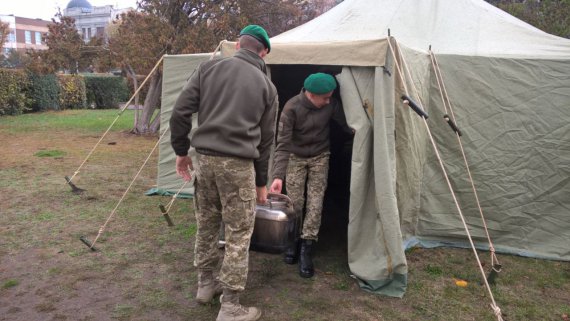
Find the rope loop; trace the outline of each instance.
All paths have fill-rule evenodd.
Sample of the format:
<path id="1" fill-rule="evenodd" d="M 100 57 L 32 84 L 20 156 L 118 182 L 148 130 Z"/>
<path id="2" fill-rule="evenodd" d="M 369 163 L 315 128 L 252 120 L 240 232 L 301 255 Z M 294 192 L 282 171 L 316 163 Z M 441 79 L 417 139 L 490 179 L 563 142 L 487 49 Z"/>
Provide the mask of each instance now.
<path id="1" fill-rule="evenodd" d="M 494 304 L 490 304 L 491 307 L 494 313 L 498 320 L 499 321 L 503 321 L 501 309 L 496 305 Z"/>
<path id="2" fill-rule="evenodd" d="M 492 270 L 493 270 L 498 273 L 502 271 L 502 267 L 499 267 L 497 270 L 496 266 L 498 265 L 494 265 L 492 266 Z"/>

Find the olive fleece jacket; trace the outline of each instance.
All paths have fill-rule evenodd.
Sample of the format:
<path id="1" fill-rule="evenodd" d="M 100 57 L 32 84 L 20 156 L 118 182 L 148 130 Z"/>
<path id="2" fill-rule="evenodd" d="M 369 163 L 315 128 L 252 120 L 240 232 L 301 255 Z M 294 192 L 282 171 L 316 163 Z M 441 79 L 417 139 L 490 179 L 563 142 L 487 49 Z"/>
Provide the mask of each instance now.
<path id="1" fill-rule="evenodd" d="M 254 166 L 256 174 L 256 186 L 266 186 L 270 149 L 275 132 L 275 121 L 278 104 L 277 90 L 265 73 L 265 61 L 254 52 L 245 49 L 241 49 L 232 57 L 207 61 L 200 64 L 183 89 L 175 104 L 170 121 L 171 143 L 177 156 L 186 156 L 191 145 L 201 154 L 217 156 L 229 156 L 254 160 Z M 192 127 L 192 117 L 193 113 L 198 113 L 198 126 L 190 142 L 188 135 Z"/>
<path id="2" fill-rule="evenodd" d="M 352 134 L 351 128 L 347 125 L 344 113 L 340 102 L 332 97 L 329 104 L 319 108 L 315 107 L 306 96 L 304 90 L 300 94 L 290 99 L 285 105 L 280 117 L 278 135 L 273 168 L 273 178 L 285 179 L 290 153 L 303 158 L 313 157 L 329 150 L 330 145 L 329 136 L 330 131 L 328 122 L 332 119 L 340 125 L 347 133 Z"/>

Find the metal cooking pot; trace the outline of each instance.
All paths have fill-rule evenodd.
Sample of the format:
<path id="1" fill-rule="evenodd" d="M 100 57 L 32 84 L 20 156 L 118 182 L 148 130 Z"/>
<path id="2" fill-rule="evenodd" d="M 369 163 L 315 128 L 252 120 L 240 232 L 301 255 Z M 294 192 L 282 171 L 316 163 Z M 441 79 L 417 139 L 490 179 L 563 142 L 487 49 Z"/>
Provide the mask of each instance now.
<path id="1" fill-rule="evenodd" d="M 297 216 L 290 198 L 286 195 L 280 194 L 269 193 L 267 198 L 268 200 L 266 204 L 256 206 L 256 216 L 254 229 L 251 240 L 251 249 L 263 252 L 272 253 L 281 253 L 289 246 L 297 240 L 300 222 L 300 217 Z"/>

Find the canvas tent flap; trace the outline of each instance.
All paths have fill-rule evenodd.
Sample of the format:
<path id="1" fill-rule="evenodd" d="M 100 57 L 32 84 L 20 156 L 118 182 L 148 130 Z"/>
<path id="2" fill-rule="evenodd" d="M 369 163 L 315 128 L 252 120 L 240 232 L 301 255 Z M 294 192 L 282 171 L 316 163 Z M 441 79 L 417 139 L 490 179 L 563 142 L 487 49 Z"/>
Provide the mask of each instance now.
<path id="1" fill-rule="evenodd" d="M 157 193 L 176 193 L 183 186 L 184 182 L 176 173 L 176 157 L 170 143 L 170 135 L 169 122 L 175 102 L 184 86 L 197 66 L 202 62 L 210 58 L 212 54 L 194 54 L 190 55 L 167 55 L 164 59 L 163 72 L 161 118 L 160 128 L 167 131 L 164 136 L 159 145 L 159 151 L 158 174 L 157 183 L 158 189 Z M 193 184 L 189 183 L 180 193 L 193 194 Z M 197 126 L 196 117 L 193 117 L 193 131 Z M 191 157 L 195 155 L 192 148 L 189 154 Z M 194 159 L 193 163 L 198 164 Z"/>
<path id="2" fill-rule="evenodd" d="M 350 189 L 351 197 L 349 215 L 348 238 L 348 249 L 349 267 L 363 289 L 370 292 L 397 297 L 404 296 L 407 283 L 407 268 L 400 230 L 396 194 L 396 185 L 393 94 L 392 79 L 380 68 L 368 68 L 346 67 L 338 77 L 343 105 L 348 123 L 355 131 Z"/>

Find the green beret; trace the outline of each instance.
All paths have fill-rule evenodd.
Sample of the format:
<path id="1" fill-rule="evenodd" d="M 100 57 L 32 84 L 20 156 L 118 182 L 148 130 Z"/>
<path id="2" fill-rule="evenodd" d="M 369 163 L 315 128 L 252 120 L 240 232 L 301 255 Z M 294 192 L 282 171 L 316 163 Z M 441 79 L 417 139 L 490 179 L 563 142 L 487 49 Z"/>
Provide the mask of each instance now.
<path id="1" fill-rule="evenodd" d="M 311 93 L 319 95 L 324 94 L 331 92 L 335 90 L 337 86 L 337 84 L 333 76 L 323 73 L 315 73 L 307 77 L 304 82 L 304 88 Z"/>
<path id="2" fill-rule="evenodd" d="M 255 25 L 249 25 L 244 28 L 240 31 L 240 36 L 244 35 L 248 35 L 255 38 L 256 39 L 264 45 L 268 50 L 269 53 L 271 49 L 270 41 L 267 33 L 261 26 Z"/>

